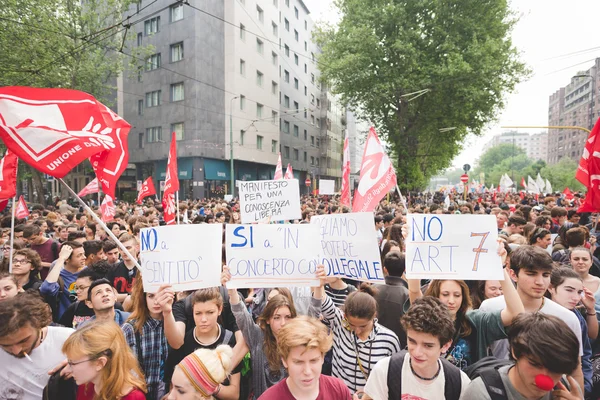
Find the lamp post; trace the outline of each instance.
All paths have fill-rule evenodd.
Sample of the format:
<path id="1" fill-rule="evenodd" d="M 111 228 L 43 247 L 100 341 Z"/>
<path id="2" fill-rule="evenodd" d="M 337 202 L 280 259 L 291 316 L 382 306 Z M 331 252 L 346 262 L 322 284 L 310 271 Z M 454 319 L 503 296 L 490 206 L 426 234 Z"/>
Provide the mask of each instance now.
<path id="1" fill-rule="evenodd" d="M 587 77 L 591 79 L 591 95 L 589 111 L 589 129 L 591 130 L 593 127 L 593 104 L 594 100 L 595 84 L 595 79 L 592 75 L 588 74 L 578 74 L 574 76 L 574 78 L 578 78 Z"/>
<path id="2" fill-rule="evenodd" d="M 235 191 L 234 170 L 233 147 L 233 138 L 232 117 L 232 113 L 233 101 L 239 97 L 237 96 L 230 99 L 230 157 L 230 183 L 231 187 L 230 192 L 233 198 L 234 197 Z"/>

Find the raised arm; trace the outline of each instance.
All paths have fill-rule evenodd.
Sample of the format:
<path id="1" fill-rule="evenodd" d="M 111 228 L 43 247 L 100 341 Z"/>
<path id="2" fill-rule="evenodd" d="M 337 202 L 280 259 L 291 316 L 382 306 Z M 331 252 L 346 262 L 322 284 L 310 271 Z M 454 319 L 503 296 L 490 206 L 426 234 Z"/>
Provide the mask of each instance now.
<path id="1" fill-rule="evenodd" d="M 504 279 L 501 284 L 506 305 L 506 308 L 501 311 L 501 316 L 502 322 L 505 327 L 509 326 L 517 315 L 525 311 L 522 301 L 515 286 L 514 286 L 506 268 L 503 268 Z M 498 253 L 502 260 L 502 265 L 506 264 L 507 252 L 500 239 L 498 242 Z"/>
<path id="2" fill-rule="evenodd" d="M 175 320 L 172 309 L 175 295 L 171 285 L 162 285 L 156 294 L 155 300 L 161 307 L 163 318 L 165 336 L 169 345 L 174 349 L 178 349 L 184 344 L 185 330 L 185 322 L 179 322 Z"/>

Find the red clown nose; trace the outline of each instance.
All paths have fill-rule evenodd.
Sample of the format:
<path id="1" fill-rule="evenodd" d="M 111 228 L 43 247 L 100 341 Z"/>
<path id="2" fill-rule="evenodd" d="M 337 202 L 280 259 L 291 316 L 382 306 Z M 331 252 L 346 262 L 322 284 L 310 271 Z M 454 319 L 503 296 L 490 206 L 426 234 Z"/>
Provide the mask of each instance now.
<path id="1" fill-rule="evenodd" d="M 551 377 L 550 377 L 546 375 L 540 374 L 535 377 L 535 382 L 536 386 L 542 390 L 546 391 L 550 391 L 554 388 L 554 383 Z"/>

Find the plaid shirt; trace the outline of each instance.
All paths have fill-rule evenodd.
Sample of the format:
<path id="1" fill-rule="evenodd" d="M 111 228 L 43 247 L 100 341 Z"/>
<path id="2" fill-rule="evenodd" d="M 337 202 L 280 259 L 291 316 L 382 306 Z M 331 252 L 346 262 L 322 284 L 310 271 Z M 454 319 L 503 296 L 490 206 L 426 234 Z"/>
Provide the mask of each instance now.
<path id="1" fill-rule="evenodd" d="M 166 338 L 163 327 L 163 321 L 149 318 L 143 326 L 141 334 L 139 335 L 141 343 L 141 352 L 143 360 L 138 360 L 146 378 L 146 382 L 149 387 L 148 399 L 151 399 L 150 395 L 163 379 L 164 372 L 164 368 L 168 353 L 168 347 Z M 132 320 L 125 323 L 121 327 L 129 346 L 137 359 L 140 352 L 137 346 L 139 345 L 136 340 L 136 333 L 133 326 L 136 321 Z"/>

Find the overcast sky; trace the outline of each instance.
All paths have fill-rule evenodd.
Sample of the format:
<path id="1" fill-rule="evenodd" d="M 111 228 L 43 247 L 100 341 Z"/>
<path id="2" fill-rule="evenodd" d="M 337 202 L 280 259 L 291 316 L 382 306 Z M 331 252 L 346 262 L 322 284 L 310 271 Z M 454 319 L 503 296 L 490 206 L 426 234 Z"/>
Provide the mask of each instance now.
<path id="1" fill-rule="evenodd" d="M 592 66 L 595 58 L 600 56 L 600 36 L 597 29 L 600 12 L 600 0 L 511 0 L 511 7 L 521 17 L 513 32 L 513 43 L 522 54 L 522 58 L 533 72 L 531 78 L 517 86 L 515 92 L 507 97 L 506 106 L 498 117 L 499 121 L 487 129 L 481 137 L 473 136 L 467 139 L 465 146 L 468 150 L 459 155 L 452 163 L 456 166 L 461 166 L 465 163 L 473 163 L 480 154 L 483 146 L 494 135 L 502 132 L 501 126 L 510 125 L 547 125 L 548 97 L 561 87 L 567 85 L 573 75 Z M 311 12 L 314 20 L 337 21 L 337 16 L 332 6 L 333 0 L 303 0 Z M 525 130 L 532 133 L 542 130 Z"/>

